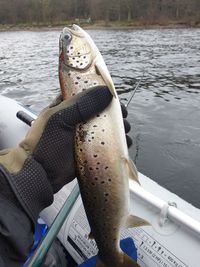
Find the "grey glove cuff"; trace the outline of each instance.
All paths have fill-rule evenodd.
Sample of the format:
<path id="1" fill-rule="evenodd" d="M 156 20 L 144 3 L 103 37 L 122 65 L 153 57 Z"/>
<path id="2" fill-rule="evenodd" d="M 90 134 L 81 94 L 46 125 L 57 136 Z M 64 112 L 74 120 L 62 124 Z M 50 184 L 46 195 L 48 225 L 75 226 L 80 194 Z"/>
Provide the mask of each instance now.
<path id="1" fill-rule="evenodd" d="M 32 158 L 28 158 L 25 162 L 23 167 L 21 171 L 16 174 L 11 174 L 0 164 L 0 170 L 4 175 L 8 181 L 16 197 L 25 211 L 33 222 L 35 224 L 36 221 L 41 210 L 42 210 L 48 206 L 53 202 L 53 193 L 52 188 L 48 180 L 47 175 L 45 171 L 39 163 Z"/>

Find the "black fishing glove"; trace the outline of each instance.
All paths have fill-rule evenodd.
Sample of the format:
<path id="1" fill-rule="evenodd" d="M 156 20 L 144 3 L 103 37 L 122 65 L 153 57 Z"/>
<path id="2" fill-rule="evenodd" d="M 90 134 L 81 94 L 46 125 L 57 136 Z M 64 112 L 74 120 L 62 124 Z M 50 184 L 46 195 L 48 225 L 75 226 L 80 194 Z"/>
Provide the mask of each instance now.
<path id="1" fill-rule="evenodd" d="M 125 129 L 126 137 L 127 144 L 128 148 L 130 148 L 132 144 L 132 138 L 126 133 L 129 133 L 131 129 L 131 125 L 130 124 L 126 118 L 128 117 L 128 113 L 127 109 L 123 103 L 119 103 L 121 104 L 121 108 L 123 119 Z"/>
<path id="2" fill-rule="evenodd" d="M 67 183 L 75 178 L 74 143 L 74 134 L 77 123 L 84 122 L 97 113 L 101 112 L 110 102 L 112 97 L 107 87 L 99 87 L 91 89 L 72 98 L 68 101 L 58 101 L 49 107 L 43 110 L 28 132 L 24 140 L 16 148 L 8 150 L 1 151 L 0 156 L 0 172 L 4 174 L 17 199 L 30 218 L 35 222 L 40 211 L 51 204 L 53 200 L 53 194 L 63 187 Z"/>
<path id="3" fill-rule="evenodd" d="M 25 260 L 32 244 L 33 240 L 33 226 L 41 210 L 51 204 L 53 199 L 53 193 L 57 192 L 62 186 L 75 178 L 74 143 L 74 134 L 77 123 L 86 121 L 94 115 L 100 112 L 110 103 L 112 96 L 107 88 L 99 86 L 74 97 L 68 101 L 62 101 L 62 99 L 57 99 L 55 103 L 43 110 L 28 132 L 25 138 L 16 148 L 0 151 L 0 266 L 21 266 Z M 124 122 L 126 132 L 130 131 L 130 125 L 125 119 Z M 126 107 L 122 107 L 123 118 L 127 117 Z M 31 218 L 32 224 L 30 223 Z"/>

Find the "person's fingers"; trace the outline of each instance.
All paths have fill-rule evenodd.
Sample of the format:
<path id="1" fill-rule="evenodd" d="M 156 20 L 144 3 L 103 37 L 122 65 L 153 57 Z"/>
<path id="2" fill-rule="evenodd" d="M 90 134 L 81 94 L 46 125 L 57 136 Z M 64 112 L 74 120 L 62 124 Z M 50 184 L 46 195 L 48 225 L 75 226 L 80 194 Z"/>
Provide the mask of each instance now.
<path id="1" fill-rule="evenodd" d="M 108 106 L 112 99 L 112 95 L 109 90 L 107 86 L 99 86 L 95 87 L 91 90 L 80 98 L 77 104 L 80 115 L 82 119 L 82 121 L 86 121 L 91 117 L 96 114 L 97 114 L 102 111 Z"/>
<path id="2" fill-rule="evenodd" d="M 126 135 L 126 140 L 128 148 L 130 148 L 133 142 L 130 136 Z"/>
<path id="3" fill-rule="evenodd" d="M 108 87 L 104 86 L 97 86 L 90 89 L 89 89 L 85 92 L 78 94 L 70 99 L 69 101 L 66 100 L 62 102 L 59 106 L 60 107 L 54 107 L 58 109 L 58 114 L 62 116 L 63 121 L 67 124 L 73 126 L 77 124 L 78 123 L 87 121 L 89 119 L 102 111 L 108 106 L 112 99 L 112 95 L 109 90 Z"/>
<path id="4" fill-rule="evenodd" d="M 127 118 L 128 114 L 128 113 L 127 109 L 123 103 L 119 103 L 121 104 L 121 109 L 123 118 Z"/>
<path id="5" fill-rule="evenodd" d="M 125 129 L 125 133 L 128 133 L 130 131 L 131 127 L 130 123 L 125 119 L 123 120 Z"/>

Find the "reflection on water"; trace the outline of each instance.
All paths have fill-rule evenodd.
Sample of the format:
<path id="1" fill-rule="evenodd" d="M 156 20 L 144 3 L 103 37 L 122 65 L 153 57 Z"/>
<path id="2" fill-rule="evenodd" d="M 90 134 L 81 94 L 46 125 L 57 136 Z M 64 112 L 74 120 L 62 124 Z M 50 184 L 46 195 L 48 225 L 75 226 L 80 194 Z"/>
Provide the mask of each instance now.
<path id="1" fill-rule="evenodd" d="M 121 99 L 126 103 L 134 90 L 136 82 L 141 80 L 140 85 L 129 107 L 129 119 L 132 125 L 131 135 L 134 140 L 134 144 L 130 151 L 131 155 L 140 171 L 193 204 L 200 207 L 200 166 L 199 162 L 200 148 L 200 93 L 200 29 L 166 29 L 158 30 L 93 30 L 89 31 L 102 53 L 110 71 Z M 47 104 L 59 91 L 58 77 L 57 72 L 59 31 L 43 32 L 30 32 L 22 31 L 16 32 L 0 33 L 0 90 L 1 94 L 11 97 L 31 106 L 34 110 L 38 111 Z"/>

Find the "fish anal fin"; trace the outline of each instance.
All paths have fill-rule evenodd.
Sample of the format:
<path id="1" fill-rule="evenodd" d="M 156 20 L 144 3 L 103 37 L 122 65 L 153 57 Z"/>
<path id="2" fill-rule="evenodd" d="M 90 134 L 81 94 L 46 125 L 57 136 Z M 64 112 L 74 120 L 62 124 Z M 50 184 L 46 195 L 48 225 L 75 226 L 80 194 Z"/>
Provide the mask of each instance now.
<path id="1" fill-rule="evenodd" d="M 125 226 L 126 228 L 130 228 L 142 226 L 147 226 L 151 224 L 147 221 L 137 216 L 131 215 L 130 214 L 127 218 L 126 224 Z"/>
<path id="2" fill-rule="evenodd" d="M 140 267 L 140 265 L 136 264 L 138 263 L 129 257 L 129 256 L 122 252 L 123 253 L 119 253 L 122 254 L 118 256 L 120 256 L 120 260 L 116 263 L 112 264 L 112 258 L 109 264 L 102 262 L 97 256 L 96 267 Z"/>
<path id="3" fill-rule="evenodd" d="M 97 60 L 95 63 L 95 65 L 96 73 L 102 77 L 106 85 L 109 89 L 112 95 L 116 98 L 117 96 L 114 84 L 113 83 L 111 76 L 110 76 L 108 71 L 104 69 L 106 68 L 105 67 L 104 64 L 99 64 Z"/>
<path id="4" fill-rule="evenodd" d="M 138 172 L 136 167 L 134 163 L 131 159 L 124 158 L 124 161 L 126 165 L 128 170 L 128 174 L 129 178 L 130 178 L 135 181 L 140 185 L 139 179 L 138 176 Z"/>

